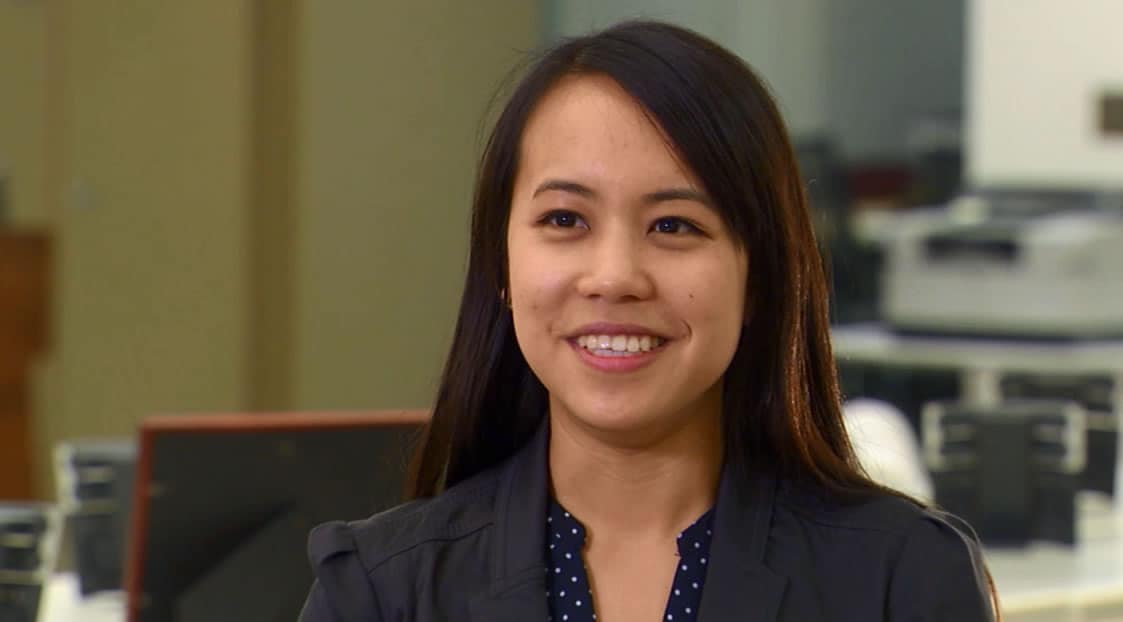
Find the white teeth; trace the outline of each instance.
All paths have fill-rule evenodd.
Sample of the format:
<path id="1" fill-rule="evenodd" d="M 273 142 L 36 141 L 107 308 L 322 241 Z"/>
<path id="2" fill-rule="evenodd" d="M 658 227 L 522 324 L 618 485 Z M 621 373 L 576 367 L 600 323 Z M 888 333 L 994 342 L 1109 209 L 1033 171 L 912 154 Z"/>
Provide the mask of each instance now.
<path id="1" fill-rule="evenodd" d="M 648 335 L 639 336 L 635 335 L 583 335 L 576 338 L 576 343 L 581 347 L 594 352 L 605 354 L 625 354 L 647 352 L 662 345 L 665 341 L 661 338 Z"/>

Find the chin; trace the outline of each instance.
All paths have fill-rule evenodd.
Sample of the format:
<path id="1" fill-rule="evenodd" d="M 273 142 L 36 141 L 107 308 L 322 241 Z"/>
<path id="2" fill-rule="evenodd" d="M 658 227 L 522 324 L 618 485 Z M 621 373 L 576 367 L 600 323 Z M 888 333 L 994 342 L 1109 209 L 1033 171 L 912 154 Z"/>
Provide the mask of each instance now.
<path id="1" fill-rule="evenodd" d="M 653 436 L 660 436 L 667 431 L 676 427 L 674 416 L 653 405 L 638 404 L 633 400 L 614 399 L 604 402 L 592 403 L 577 401 L 562 405 L 560 409 L 551 408 L 551 412 L 556 412 L 598 435 L 611 439 L 615 442 L 625 444 L 649 442 Z"/>

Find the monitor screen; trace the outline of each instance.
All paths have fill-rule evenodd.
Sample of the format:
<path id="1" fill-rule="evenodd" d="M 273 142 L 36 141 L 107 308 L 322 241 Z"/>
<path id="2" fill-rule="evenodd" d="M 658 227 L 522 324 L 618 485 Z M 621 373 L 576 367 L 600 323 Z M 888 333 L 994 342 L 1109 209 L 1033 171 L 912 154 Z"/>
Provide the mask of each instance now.
<path id="1" fill-rule="evenodd" d="M 297 617 L 313 578 L 306 554 L 306 539 L 309 529 L 323 521 L 359 519 L 402 501 L 409 453 L 428 415 L 421 411 L 389 411 L 374 413 L 199 415 L 155 417 L 142 422 L 125 580 L 129 622 L 217 622 L 229 621 L 290 622 Z"/>

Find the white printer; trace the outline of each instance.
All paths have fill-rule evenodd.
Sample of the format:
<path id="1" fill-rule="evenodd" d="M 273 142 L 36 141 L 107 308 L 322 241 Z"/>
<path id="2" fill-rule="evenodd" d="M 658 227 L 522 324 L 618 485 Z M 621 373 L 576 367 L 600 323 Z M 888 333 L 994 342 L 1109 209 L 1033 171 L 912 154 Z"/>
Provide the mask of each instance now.
<path id="1" fill-rule="evenodd" d="M 1059 339 L 1123 337 L 1123 202 L 1117 194 L 1045 193 L 990 193 L 959 198 L 948 207 L 903 217 L 888 236 L 881 305 L 882 318 L 893 328 L 904 332 Z"/>

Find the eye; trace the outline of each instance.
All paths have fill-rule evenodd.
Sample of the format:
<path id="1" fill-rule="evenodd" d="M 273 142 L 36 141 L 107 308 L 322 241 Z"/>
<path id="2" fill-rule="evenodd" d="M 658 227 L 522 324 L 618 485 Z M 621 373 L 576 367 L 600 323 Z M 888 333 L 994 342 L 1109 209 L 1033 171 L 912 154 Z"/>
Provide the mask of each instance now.
<path id="1" fill-rule="evenodd" d="M 580 216 L 574 212 L 563 210 L 555 210 L 548 213 L 540 219 L 539 223 L 545 225 L 560 228 L 570 229 L 579 227 L 584 228 L 589 228 Z"/>
<path id="2" fill-rule="evenodd" d="M 651 230 L 658 233 L 674 235 L 702 233 L 700 229 L 692 223 L 684 219 L 677 217 L 664 217 L 655 221 Z"/>

